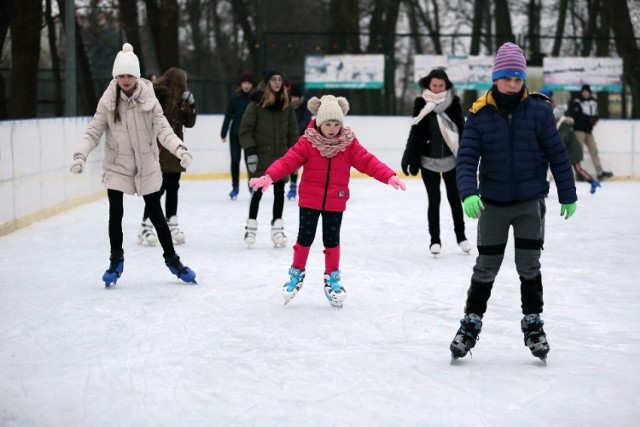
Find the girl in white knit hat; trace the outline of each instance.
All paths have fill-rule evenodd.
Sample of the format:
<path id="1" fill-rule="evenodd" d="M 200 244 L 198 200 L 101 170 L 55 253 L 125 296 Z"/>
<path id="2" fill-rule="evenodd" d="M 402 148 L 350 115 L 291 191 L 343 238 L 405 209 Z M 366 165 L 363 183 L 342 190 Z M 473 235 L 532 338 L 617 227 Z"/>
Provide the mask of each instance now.
<path id="1" fill-rule="evenodd" d="M 125 43 L 115 59 L 112 73 L 113 79 L 99 101 L 95 115 L 74 152 L 71 173 L 82 174 L 88 155 L 99 145 L 102 135 L 106 135 L 102 165 L 103 171 L 102 181 L 107 189 L 109 204 L 109 236 L 111 249 L 110 264 L 102 278 L 107 287 L 116 283 L 123 271 L 124 260 L 122 222 L 123 214 L 123 193 L 142 195 L 150 219 L 156 229 L 161 244 L 166 265 L 172 273 L 185 282 L 195 283 L 195 272 L 182 264 L 174 249 L 170 230 L 163 213 L 160 201 L 162 180 L 157 141 L 181 161 L 183 167 L 188 167 L 192 159 L 185 146 L 172 130 L 155 95 L 151 81 L 140 78 L 140 68 L 138 59 L 129 43 Z"/>
<path id="2" fill-rule="evenodd" d="M 349 109 L 349 104 L 345 98 L 326 95 L 320 99 L 313 97 L 308 102 L 308 109 L 317 116 L 309 125 L 304 134 L 284 156 L 270 165 L 262 177 L 250 179 L 250 185 L 256 190 L 265 190 L 271 185 L 304 165 L 298 192 L 300 212 L 298 237 L 294 249 L 293 260 L 289 273 L 289 281 L 283 285 L 282 295 L 286 305 L 302 287 L 309 251 L 315 237 L 318 221 L 322 215 L 323 240 L 325 260 L 324 291 L 329 302 L 336 307 L 342 307 L 346 294 L 345 288 L 340 282 L 340 231 L 343 213 L 349 198 L 349 185 L 351 167 L 397 189 L 406 190 L 405 184 L 396 176 L 395 172 L 369 152 L 361 145 L 350 128 L 343 125 L 345 115 Z"/>

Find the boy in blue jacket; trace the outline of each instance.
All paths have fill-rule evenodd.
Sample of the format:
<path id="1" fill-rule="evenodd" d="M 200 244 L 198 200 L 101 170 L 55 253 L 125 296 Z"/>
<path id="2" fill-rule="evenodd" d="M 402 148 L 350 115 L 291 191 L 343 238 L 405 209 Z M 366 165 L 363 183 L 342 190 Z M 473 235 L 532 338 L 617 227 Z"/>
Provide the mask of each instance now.
<path id="1" fill-rule="evenodd" d="M 510 227 L 513 227 L 516 269 L 520 278 L 523 319 L 521 323 L 525 344 L 535 356 L 545 361 L 549 348 L 540 314 L 543 310 L 543 292 L 540 259 L 544 238 L 545 199 L 550 189 L 546 178 L 549 166 L 554 177 L 561 206 L 560 214 L 567 219 L 575 213 L 577 197 L 573 175 L 566 148 L 557 131 L 551 104 L 545 95 L 531 93 L 525 88 L 526 72 L 526 61 L 520 47 L 511 43 L 504 43 L 499 49 L 496 55 L 492 72 L 493 87 L 473 104 L 468 115 L 460 143 L 457 160 L 457 182 L 465 213 L 470 218 L 479 218 L 477 230 L 477 246 L 479 254 L 474 267 L 461 325 L 450 346 L 453 359 L 464 357 L 476 344 L 494 281 L 503 260 Z"/>

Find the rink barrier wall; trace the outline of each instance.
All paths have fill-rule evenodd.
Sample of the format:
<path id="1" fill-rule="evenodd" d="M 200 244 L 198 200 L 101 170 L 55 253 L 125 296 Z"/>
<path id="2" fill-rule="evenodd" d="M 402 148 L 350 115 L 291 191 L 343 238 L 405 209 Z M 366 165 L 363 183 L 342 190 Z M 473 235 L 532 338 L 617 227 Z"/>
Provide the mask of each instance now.
<path id="1" fill-rule="evenodd" d="M 75 147 L 90 121 L 91 117 L 74 117 L 8 121 L 0 121 L 0 236 L 40 220 L 105 196 L 106 192 L 101 182 L 102 143 L 88 158 L 83 175 L 76 175 L 69 172 Z M 193 128 L 185 130 L 184 140 L 194 158 L 188 172 L 183 175 L 185 180 L 220 179 L 230 179 L 229 167 L 230 159 L 228 143 L 221 143 L 220 135 L 223 119 L 223 115 L 199 115 Z M 593 133 L 598 143 L 603 167 L 614 172 L 616 179 L 640 179 L 640 121 L 618 120 L 600 120 Z M 346 125 L 352 128 L 361 144 L 404 177 L 400 169 L 400 162 L 411 124 L 409 117 L 346 116 Z M 585 150 L 585 160 L 583 164 L 587 170 L 593 170 L 589 155 Z M 246 179 L 246 171 L 243 163 L 241 167 L 243 179 Z M 353 176 L 361 176 L 354 169 Z"/>

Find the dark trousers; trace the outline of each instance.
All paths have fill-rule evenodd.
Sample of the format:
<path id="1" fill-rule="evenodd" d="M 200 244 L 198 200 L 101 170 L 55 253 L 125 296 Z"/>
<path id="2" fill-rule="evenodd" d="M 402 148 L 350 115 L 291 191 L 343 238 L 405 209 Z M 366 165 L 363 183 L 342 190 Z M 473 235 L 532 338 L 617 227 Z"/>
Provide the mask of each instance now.
<path id="1" fill-rule="evenodd" d="M 163 179 L 161 188 L 159 192 L 160 198 L 166 192 L 165 201 L 165 213 L 167 219 L 177 214 L 178 202 L 178 194 L 180 183 L 181 172 L 170 172 L 166 173 L 163 173 Z M 150 217 L 146 204 L 143 215 L 143 221 Z"/>
<path id="2" fill-rule="evenodd" d="M 325 248 L 333 248 L 339 246 L 340 242 L 340 232 L 343 212 L 335 212 L 323 211 L 301 207 L 299 214 L 299 227 L 297 241 L 300 246 L 310 247 L 315 239 L 319 217 L 322 216 L 322 229 L 323 243 Z"/>
<path id="3" fill-rule="evenodd" d="M 274 200 L 272 214 L 272 221 L 276 219 L 281 219 L 284 205 L 284 195 L 285 181 L 279 181 L 273 184 Z M 259 209 L 259 205 L 263 194 L 262 189 L 260 189 L 253 192 L 250 205 L 249 219 L 257 219 Z"/>
<path id="4" fill-rule="evenodd" d="M 242 148 L 240 144 L 238 135 L 231 135 L 229 139 L 229 144 L 231 160 L 231 165 L 230 165 L 232 181 L 232 187 L 239 187 L 240 163 L 242 156 Z"/>
<path id="5" fill-rule="evenodd" d="M 546 208 L 544 199 L 535 199 L 513 204 L 503 205 L 493 204 L 485 201 L 483 210 L 478 220 L 477 241 L 478 255 L 474 268 L 465 309 L 466 313 L 484 314 L 494 281 L 500 268 L 508 239 L 509 229 L 513 227 L 516 269 L 520 278 L 521 286 L 522 309 L 524 314 L 541 313 L 543 308 L 540 258 L 544 240 L 544 229 Z"/>
<path id="6" fill-rule="evenodd" d="M 163 255 L 165 258 L 175 253 L 170 231 L 160 203 L 161 191 L 143 196 L 145 203 L 145 209 L 149 214 L 149 218 L 154 226 L 159 240 L 164 251 Z M 123 253 L 123 242 L 122 219 L 124 214 L 123 197 L 123 193 L 116 190 L 108 190 L 109 210 L 109 220 L 108 225 L 111 253 Z"/>
<path id="7" fill-rule="evenodd" d="M 427 192 L 428 198 L 428 226 L 432 244 L 436 243 L 441 244 L 440 233 L 440 209 L 441 195 L 440 191 L 441 175 L 444 182 L 448 200 L 451 210 L 457 243 L 466 240 L 462 205 L 457 187 L 456 178 L 456 172 L 455 168 L 450 171 L 442 173 L 431 171 L 421 167 L 421 176 Z"/>

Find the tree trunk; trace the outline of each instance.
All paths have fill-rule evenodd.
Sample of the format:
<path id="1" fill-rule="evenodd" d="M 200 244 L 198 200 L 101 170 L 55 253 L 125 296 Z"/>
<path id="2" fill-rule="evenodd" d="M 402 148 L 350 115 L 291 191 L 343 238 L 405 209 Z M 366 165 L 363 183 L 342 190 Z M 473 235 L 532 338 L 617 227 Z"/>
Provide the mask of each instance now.
<path id="1" fill-rule="evenodd" d="M 605 57 L 605 58 L 610 56 L 609 49 L 610 37 L 609 39 L 610 31 L 610 14 L 608 9 L 604 7 L 600 15 L 600 25 L 596 34 L 596 57 Z M 610 118 L 609 103 L 609 92 L 601 91 L 597 93 L 598 105 L 598 113 L 601 118 Z"/>
<path id="2" fill-rule="evenodd" d="M 47 25 L 47 29 L 49 48 L 51 57 L 54 91 L 54 114 L 56 117 L 60 117 L 64 115 L 64 105 L 62 97 L 62 81 L 60 67 L 60 61 L 57 52 L 57 44 L 56 31 L 52 13 L 51 0 L 46 0 L 45 7 L 45 17 Z"/>
<path id="3" fill-rule="evenodd" d="M 38 96 L 37 97 L 38 70 L 40 50 L 40 40 L 42 17 L 42 3 L 37 0 L 15 1 L 11 25 L 11 46 L 12 64 L 10 88 L 10 97 L 8 105 L 8 116 L 13 119 L 24 118 L 32 118 L 37 116 Z"/>
<path id="4" fill-rule="evenodd" d="M 608 0 L 606 3 L 609 9 L 611 26 L 615 37 L 616 48 L 618 52 L 623 59 L 623 77 L 626 81 L 629 87 L 632 99 L 632 104 L 631 119 L 640 119 L 640 48 L 635 40 L 633 23 L 631 21 L 628 6 L 626 0 Z"/>
<path id="5" fill-rule="evenodd" d="M 513 32 L 510 18 L 510 14 L 507 0 L 495 0 L 495 14 L 496 36 L 496 45 L 493 50 L 497 51 L 497 48 L 506 42 L 515 42 L 515 36 Z"/>
<path id="6" fill-rule="evenodd" d="M 568 2 L 568 0 L 560 0 L 558 8 L 558 20 L 556 25 L 556 29 L 552 51 L 551 56 L 554 57 L 559 57 L 560 53 L 564 32 L 566 17 Z"/>
<path id="7" fill-rule="evenodd" d="M 141 72 L 143 76 L 146 74 L 143 50 L 138 23 L 138 12 L 136 0 L 119 0 L 120 6 L 120 17 L 126 37 L 126 40 L 133 46 L 134 52 L 139 59 Z"/>
<path id="8" fill-rule="evenodd" d="M 14 2 L 10 1 L 0 2 L 0 52 L 4 51 L 4 46 L 11 21 L 11 18 Z M 1 73 L 0 76 L 0 119 L 6 119 L 8 116 L 7 104 L 8 102 L 5 91 L 5 81 Z"/>
<path id="9" fill-rule="evenodd" d="M 159 39 L 159 43 L 156 48 L 159 64 L 163 72 L 172 67 L 180 67 L 179 44 L 178 38 L 179 10 L 177 0 L 161 0 L 161 14 Z"/>
<path id="10" fill-rule="evenodd" d="M 582 51 L 580 56 L 585 57 L 591 56 L 590 55 L 593 43 L 593 35 L 597 33 L 598 30 L 597 25 L 598 17 L 600 10 L 600 0 L 587 0 L 588 18 L 587 25 L 584 29 L 583 36 L 583 40 Z"/>

